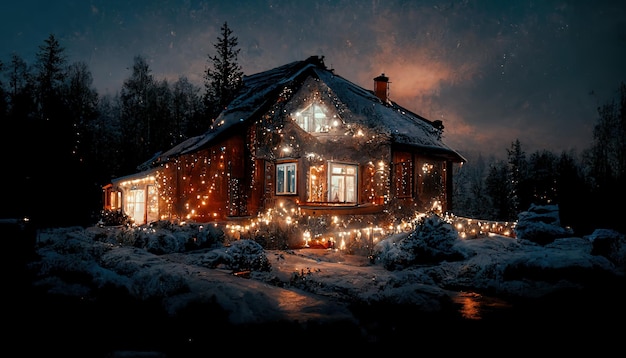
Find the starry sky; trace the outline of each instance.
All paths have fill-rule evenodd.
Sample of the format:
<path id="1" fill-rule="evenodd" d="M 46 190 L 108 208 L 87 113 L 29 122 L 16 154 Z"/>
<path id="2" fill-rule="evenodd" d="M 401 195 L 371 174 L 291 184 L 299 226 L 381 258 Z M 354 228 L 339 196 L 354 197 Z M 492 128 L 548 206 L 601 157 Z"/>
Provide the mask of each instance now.
<path id="1" fill-rule="evenodd" d="M 373 89 L 373 78 L 383 73 L 390 78 L 390 98 L 402 106 L 431 120 L 442 120 L 445 126 L 443 141 L 464 154 L 503 157 L 514 141 L 519 138 L 525 153 L 546 149 L 556 154 L 572 150 L 579 153 L 591 145 L 599 107 L 615 99 L 621 82 L 626 82 L 626 6 L 623 1 L 477 0 L 452 1 L 302 0 L 227 1 L 171 0 L 134 1 L 118 0 L 3 1 L 0 5 L 0 61 L 7 63 L 14 52 L 32 65 L 36 52 L 50 34 L 54 34 L 64 48 L 69 62 L 84 61 L 92 73 L 95 87 L 101 95 L 119 93 L 124 80 L 130 76 L 134 57 L 140 55 L 147 59 L 155 79 L 175 82 L 181 75 L 200 86 L 222 26 L 226 21 L 238 40 L 239 62 L 244 73 L 250 75 L 315 55 L 324 56 L 326 65 L 339 75 L 366 89 Z"/>

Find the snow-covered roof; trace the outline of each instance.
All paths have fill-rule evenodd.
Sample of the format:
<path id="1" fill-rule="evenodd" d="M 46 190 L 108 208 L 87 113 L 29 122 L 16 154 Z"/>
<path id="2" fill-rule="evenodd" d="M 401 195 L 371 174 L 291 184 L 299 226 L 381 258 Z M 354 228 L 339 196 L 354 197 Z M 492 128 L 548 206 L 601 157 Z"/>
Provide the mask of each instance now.
<path id="1" fill-rule="evenodd" d="M 426 153 L 457 162 L 466 161 L 461 155 L 441 141 L 441 130 L 432 122 L 400 106 L 392 101 L 383 102 L 371 90 L 367 90 L 335 74 L 333 70 L 327 69 L 322 58 L 312 56 L 305 60 L 293 62 L 267 71 L 244 77 L 244 86 L 240 93 L 216 119 L 212 128 L 199 138 L 193 138 L 193 143 L 188 141 L 169 150 L 161 155 L 162 160 L 199 150 L 222 138 L 225 133 L 234 130 L 250 120 L 255 120 L 275 103 L 283 89 L 290 86 L 295 87 L 307 77 L 312 76 L 317 78 L 326 85 L 351 114 L 348 118 L 342 118 L 347 122 L 354 122 L 387 135 L 393 144 L 410 146 L 423 149 Z"/>
<path id="2" fill-rule="evenodd" d="M 148 168 L 150 169 L 143 170 L 137 173 L 135 173 L 120 177 L 113 179 L 112 179 L 111 183 L 116 186 L 126 181 L 138 179 L 143 179 L 153 175 L 156 173 L 157 168 Z"/>

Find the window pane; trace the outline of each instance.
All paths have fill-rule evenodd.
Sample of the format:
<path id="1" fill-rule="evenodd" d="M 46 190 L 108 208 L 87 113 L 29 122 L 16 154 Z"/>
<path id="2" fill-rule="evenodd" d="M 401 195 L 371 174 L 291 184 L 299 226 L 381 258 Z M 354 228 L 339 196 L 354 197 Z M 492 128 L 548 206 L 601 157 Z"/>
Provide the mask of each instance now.
<path id="1" fill-rule="evenodd" d="M 294 119 L 297 124 L 304 130 L 308 132 L 315 132 L 319 133 L 328 132 L 330 128 L 330 122 L 324 111 L 322 106 L 316 103 L 314 103 L 308 107 L 300 112 L 296 113 Z"/>
<path id="2" fill-rule="evenodd" d="M 277 165 L 276 186 L 276 194 L 296 194 L 297 172 L 297 167 L 296 163 L 285 163 Z"/>
<path id="3" fill-rule="evenodd" d="M 344 192 L 345 188 L 344 183 L 345 179 L 343 176 L 333 175 L 331 177 L 331 196 L 330 201 L 335 202 L 343 202 L 344 200 Z"/>
<path id="4" fill-rule="evenodd" d="M 356 187 L 355 183 L 356 179 L 354 176 L 347 176 L 346 179 L 346 202 L 356 202 Z M 353 169 L 355 168 L 350 168 Z"/>
<path id="5" fill-rule="evenodd" d="M 291 193 L 295 193 L 296 191 L 296 168 L 295 164 L 292 164 L 287 166 L 288 184 L 287 188 L 287 192 Z"/>
<path id="6" fill-rule="evenodd" d="M 314 202 L 324 202 L 328 200 L 326 192 L 327 190 L 327 181 L 326 166 L 322 165 L 317 166 L 313 166 L 310 168 L 309 179 L 309 201 Z"/>
<path id="7" fill-rule="evenodd" d="M 278 165 L 277 168 L 277 183 L 276 185 L 277 189 L 277 193 L 284 193 L 285 191 L 285 169 L 284 165 Z"/>
<path id="8" fill-rule="evenodd" d="M 330 190 L 328 194 L 328 201 L 333 202 L 353 203 L 357 202 L 357 174 L 358 166 L 356 165 L 332 163 L 329 163 L 331 173 L 329 186 Z"/>

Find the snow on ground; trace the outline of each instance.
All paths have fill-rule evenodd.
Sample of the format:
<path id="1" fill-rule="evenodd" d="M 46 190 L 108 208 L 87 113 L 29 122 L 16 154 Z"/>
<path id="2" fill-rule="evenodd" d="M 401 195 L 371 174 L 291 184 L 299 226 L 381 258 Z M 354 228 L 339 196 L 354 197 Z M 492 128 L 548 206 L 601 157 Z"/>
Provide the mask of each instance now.
<path id="1" fill-rule="evenodd" d="M 253 240 L 237 240 L 225 246 L 215 239 L 214 232 L 199 232 L 199 225 L 165 226 L 158 230 L 111 227 L 75 227 L 40 230 L 36 238 L 36 258 L 27 265 L 33 274 L 33 289 L 53 297 L 73 297 L 80 301 L 98 301 L 103 295 L 118 292 L 125 293 L 135 302 L 161 307 L 168 318 L 187 317 L 201 307 L 211 307 L 212 323 L 237 327 L 268 324 L 296 323 L 300 326 L 337 325 L 358 328 L 357 332 L 346 329 L 343 333 L 347 337 L 359 336 L 366 342 L 382 340 L 376 333 L 382 319 L 389 319 L 396 307 L 407 309 L 421 318 L 431 316 L 481 320 L 494 305 L 553 297 L 574 297 L 575 293 L 588 289 L 620 293 L 619 284 L 623 289 L 626 258 L 626 241 L 623 234 L 608 230 L 599 230 L 587 237 L 572 237 L 540 217 L 545 214 L 528 212 L 521 216 L 517 238 L 496 235 L 475 239 L 460 239 L 449 224 L 435 216 L 428 218 L 413 232 L 393 235 L 379 243 L 372 257 L 347 254 L 338 249 L 265 250 Z M 383 307 L 374 319 L 364 318 L 364 312 Z M 388 330 L 399 333 L 395 323 L 389 323 Z M 618 317 L 624 317 L 620 306 Z"/>

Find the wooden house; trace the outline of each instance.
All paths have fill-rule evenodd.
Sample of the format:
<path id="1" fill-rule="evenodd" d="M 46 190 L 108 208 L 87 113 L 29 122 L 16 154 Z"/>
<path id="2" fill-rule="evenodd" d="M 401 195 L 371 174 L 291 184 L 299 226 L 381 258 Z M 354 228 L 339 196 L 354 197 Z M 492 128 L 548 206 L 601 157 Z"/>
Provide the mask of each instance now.
<path id="1" fill-rule="evenodd" d="M 105 187 L 105 209 L 121 208 L 139 224 L 157 220 L 188 220 L 208 222 L 239 218 L 254 217 L 267 211 L 287 207 L 301 215 L 354 215 L 379 213 L 390 208 L 407 208 L 424 211 L 446 211 L 451 209 L 451 201 L 453 164 L 463 163 L 465 158 L 442 142 L 442 121 L 430 121 L 402 107 L 388 98 L 390 80 L 384 74 L 374 78 L 374 90 L 364 89 L 336 74 L 325 66 L 323 58 L 313 56 L 303 61 L 293 62 L 271 70 L 244 77 L 244 87 L 238 95 L 217 118 L 205 134 L 191 138 L 162 153 L 149 162 L 146 171 L 114 180 Z"/>

